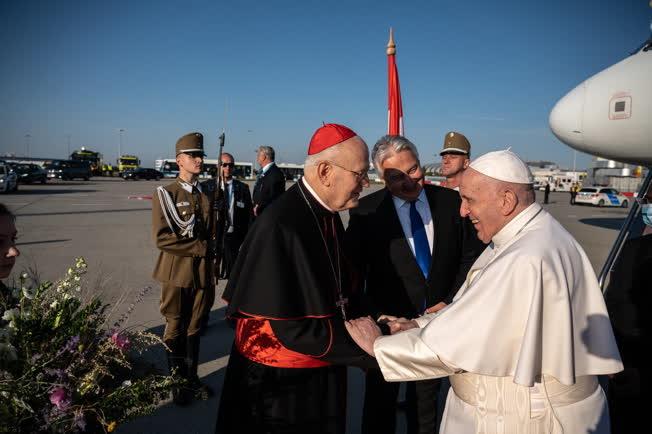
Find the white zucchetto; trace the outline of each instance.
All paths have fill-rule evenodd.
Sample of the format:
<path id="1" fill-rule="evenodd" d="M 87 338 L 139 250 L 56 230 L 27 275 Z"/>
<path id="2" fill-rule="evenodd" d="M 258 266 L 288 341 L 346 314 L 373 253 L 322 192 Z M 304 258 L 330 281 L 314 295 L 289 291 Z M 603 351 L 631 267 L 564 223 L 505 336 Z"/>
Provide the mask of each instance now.
<path id="1" fill-rule="evenodd" d="M 487 153 L 474 160 L 470 163 L 469 167 L 491 178 L 510 183 L 525 184 L 533 184 L 533 177 L 526 163 L 520 159 L 517 155 L 509 150 L 501 150 Z"/>

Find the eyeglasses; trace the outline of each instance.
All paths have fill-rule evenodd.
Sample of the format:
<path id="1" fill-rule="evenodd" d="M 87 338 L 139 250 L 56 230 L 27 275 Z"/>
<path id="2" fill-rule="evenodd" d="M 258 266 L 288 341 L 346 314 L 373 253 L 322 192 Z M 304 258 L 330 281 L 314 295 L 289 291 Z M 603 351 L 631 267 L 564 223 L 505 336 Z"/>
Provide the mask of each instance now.
<path id="1" fill-rule="evenodd" d="M 646 205 L 652 203 L 647 197 L 639 198 L 637 196 L 636 200 L 639 204 L 640 205 Z"/>
<path id="2" fill-rule="evenodd" d="M 327 161 L 328 163 L 340 168 L 346 171 L 354 174 L 357 182 L 360 182 L 366 179 L 368 179 L 368 172 L 369 168 L 359 172 L 348 169 L 331 161 Z"/>
<path id="3" fill-rule="evenodd" d="M 228 168 L 232 168 L 234 167 L 234 163 L 222 163 L 221 166 L 224 167 Z"/>

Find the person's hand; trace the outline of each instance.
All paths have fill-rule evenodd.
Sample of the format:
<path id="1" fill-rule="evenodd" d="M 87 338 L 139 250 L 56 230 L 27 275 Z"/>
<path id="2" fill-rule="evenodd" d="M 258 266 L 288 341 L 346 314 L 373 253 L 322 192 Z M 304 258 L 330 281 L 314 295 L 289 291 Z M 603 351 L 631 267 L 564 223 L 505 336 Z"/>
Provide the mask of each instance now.
<path id="1" fill-rule="evenodd" d="M 258 206 L 260 205 L 256 204 L 253 208 L 253 212 L 254 216 L 258 217 Z"/>
<path id="2" fill-rule="evenodd" d="M 358 346 L 374 358 L 375 356 L 373 346 L 376 339 L 382 335 L 380 328 L 376 324 L 370 317 L 364 317 L 344 322 L 349 333 Z"/>
<path id="3" fill-rule="evenodd" d="M 435 313 L 447 306 L 447 304 L 446 303 L 442 301 L 433 306 L 430 307 L 425 310 L 425 313 Z"/>
<path id="4" fill-rule="evenodd" d="M 394 321 L 398 319 L 397 317 L 389 315 L 387 315 L 381 314 L 376 321 L 377 323 L 382 324 L 386 324 L 392 321 Z"/>
<path id="5" fill-rule="evenodd" d="M 388 325 L 390 329 L 391 334 L 395 334 L 399 332 L 419 327 L 418 322 L 404 318 L 399 318 L 394 321 L 389 322 Z"/>

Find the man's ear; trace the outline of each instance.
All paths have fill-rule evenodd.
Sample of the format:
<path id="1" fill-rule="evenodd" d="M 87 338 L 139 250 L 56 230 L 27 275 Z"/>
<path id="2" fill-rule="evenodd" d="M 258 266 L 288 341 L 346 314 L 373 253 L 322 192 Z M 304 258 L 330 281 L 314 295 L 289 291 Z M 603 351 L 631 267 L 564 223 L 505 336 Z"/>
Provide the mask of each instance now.
<path id="1" fill-rule="evenodd" d="M 504 190 L 503 195 L 502 207 L 501 211 L 504 216 L 510 215 L 518 205 L 518 197 L 514 191 L 510 190 Z"/>
<path id="2" fill-rule="evenodd" d="M 317 174 L 318 178 L 322 185 L 327 186 L 325 187 L 330 187 L 333 168 L 331 164 L 325 161 L 321 161 L 317 166 Z"/>
<path id="3" fill-rule="evenodd" d="M 468 158 L 466 158 L 464 162 L 463 167 L 465 169 L 467 169 L 470 163 L 470 159 Z"/>

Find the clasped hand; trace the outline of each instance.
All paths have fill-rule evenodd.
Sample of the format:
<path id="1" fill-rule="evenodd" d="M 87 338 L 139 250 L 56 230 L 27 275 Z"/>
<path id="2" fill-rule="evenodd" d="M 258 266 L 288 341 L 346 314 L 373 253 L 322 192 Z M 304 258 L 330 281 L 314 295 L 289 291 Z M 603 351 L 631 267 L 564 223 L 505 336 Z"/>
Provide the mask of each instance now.
<path id="1" fill-rule="evenodd" d="M 374 350 L 374 343 L 377 338 L 383 335 L 376 322 L 368 316 L 344 322 L 347 330 L 358 346 L 370 355 L 375 357 Z M 386 315 L 382 315 L 378 321 L 387 323 L 392 334 L 418 327 L 417 322 L 403 318 L 398 318 Z"/>

